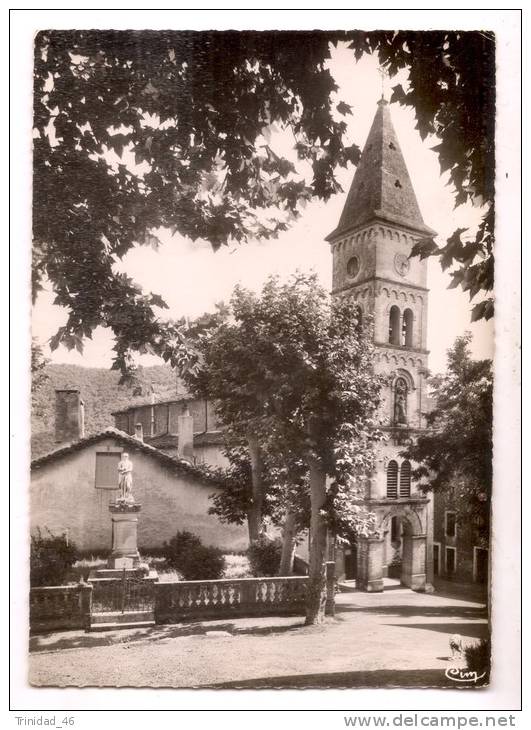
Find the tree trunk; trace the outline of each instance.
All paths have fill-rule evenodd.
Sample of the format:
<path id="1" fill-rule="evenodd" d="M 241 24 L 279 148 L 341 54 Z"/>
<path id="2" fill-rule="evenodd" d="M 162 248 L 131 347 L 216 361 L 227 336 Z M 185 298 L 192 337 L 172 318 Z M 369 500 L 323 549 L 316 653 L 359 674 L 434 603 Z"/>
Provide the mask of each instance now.
<path id="1" fill-rule="evenodd" d="M 257 519 L 256 518 L 256 512 L 251 507 L 247 513 L 247 521 L 249 540 L 249 544 L 256 542 L 260 536 L 260 532 Z"/>
<path id="2" fill-rule="evenodd" d="M 296 545 L 297 527 L 295 515 L 287 506 L 282 534 L 282 547 L 280 564 L 278 574 L 280 576 L 288 576 L 292 574 L 293 570 L 293 562 Z"/>
<path id="3" fill-rule="evenodd" d="M 249 538 L 251 543 L 256 542 L 262 533 L 262 515 L 263 493 L 263 481 L 262 477 L 263 467 L 263 462 L 261 450 L 257 438 L 253 435 L 248 435 L 248 445 L 251 465 L 252 483 L 252 501 L 251 506 L 248 512 L 248 522 Z"/>
<path id="4" fill-rule="evenodd" d="M 327 544 L 327 525 L 324 516 L 320 513 L 326 498 L 326 474 L 318 460 L 312 459 L 308 461 L 309 471 L 311 502 L 310 547 L 308 589 L 306 604 L 306 625 L 323 623 L 326 598 L 326 569 L 325 565 Z"/>

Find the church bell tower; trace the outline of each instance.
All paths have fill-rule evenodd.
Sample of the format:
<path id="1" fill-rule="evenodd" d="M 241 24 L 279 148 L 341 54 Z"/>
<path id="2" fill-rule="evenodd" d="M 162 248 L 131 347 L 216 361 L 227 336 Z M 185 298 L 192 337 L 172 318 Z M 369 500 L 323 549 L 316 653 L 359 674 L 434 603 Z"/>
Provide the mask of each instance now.
<path id="1" fill-rule="evenodd" d="M 437 235 L 424 222 L 392 122 L 388 102 L 381 98 L 337 227 L 327 237 L 333 256 L 333 296 L 353 298 L 359 307 L 362 318 L 371 316 L 376 350 L 375 371 L 387 376 L 388 384 L 382 389 L 379 420 L 388 440 L 378 446 L 375 471 L 367 484 L 364 505 L 377 516 L 377 529 L 372 537 L 358 539 L 344 555 L 343 566 L 337 569 L 348 578 L 356 578 L 357 587 L 370 591 L 383 591 L 385 577 L 400 579 L 401 583 L 415 590 L 425 590 L 430 580 L 432 529 L 430 499 L 416 491 L 411 477 L 412 465 L 399 455 L 407 442 L 425 428 L 427 363 L 426 334 L 428 297 L 426 260 L 408 257 L 416 240 Z"/>

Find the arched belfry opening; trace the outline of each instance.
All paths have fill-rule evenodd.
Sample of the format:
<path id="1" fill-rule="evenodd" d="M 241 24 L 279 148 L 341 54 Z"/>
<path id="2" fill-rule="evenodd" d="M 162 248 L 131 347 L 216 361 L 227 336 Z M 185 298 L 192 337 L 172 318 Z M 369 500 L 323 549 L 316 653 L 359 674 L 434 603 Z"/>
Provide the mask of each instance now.
<path id="1" fill-rule="evenodd" d="M 407 308 L 403 313 L 402 322 L 402 345 L 406 347 L 413 347 L 413 313 L 411 309 Z"/>
<path id="2" fill-rule="evenodd" d="M 396 305 L 392 305 L 389 311 L 389 343 L 396 345 L 400 345 L 400 308 Z"/>

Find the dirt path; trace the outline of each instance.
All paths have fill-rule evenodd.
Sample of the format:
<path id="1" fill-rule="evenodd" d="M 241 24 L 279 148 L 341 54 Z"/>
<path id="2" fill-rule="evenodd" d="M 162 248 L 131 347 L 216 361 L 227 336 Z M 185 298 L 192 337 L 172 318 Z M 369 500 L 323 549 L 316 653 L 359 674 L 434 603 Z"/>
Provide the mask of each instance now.
<path id="1" fill-rule="evenodd" d="M 469 643 L 487 634 L 485 607 L 476 600 L 414 593 L 405 589 L 394 589 L 381 594 L 345 593 L 337 595 L 336 616 L 319 627 L 304 627 L 302 617 L 263 618 L 210 621 L 104 633 L 64 632 L 31 638 L 29 679 L 32 684 L 41 686 L 273 687 L 451 686 L 444 673 L 450 666 L 448 636 L 459 632 Z"/>

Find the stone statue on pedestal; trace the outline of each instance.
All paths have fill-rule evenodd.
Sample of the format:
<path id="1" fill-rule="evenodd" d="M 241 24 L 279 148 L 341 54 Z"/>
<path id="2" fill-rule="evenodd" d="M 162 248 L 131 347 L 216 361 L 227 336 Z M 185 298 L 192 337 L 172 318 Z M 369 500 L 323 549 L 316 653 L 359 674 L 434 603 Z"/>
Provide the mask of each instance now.
<path id="1" fill-rule="evenodd" d="M 118 485 L 120 490 L 120 494 L 117 500 L 119 502 L 124 502 L 128 504 L 134 504 L 135 501 L 132 492 L 132 477 L 133 465 L 129 458 L 128 453 L 123 453 L 122 458 L 118 465 L 118 475 L 119 473 Z"/>

